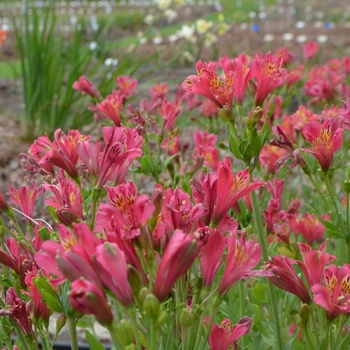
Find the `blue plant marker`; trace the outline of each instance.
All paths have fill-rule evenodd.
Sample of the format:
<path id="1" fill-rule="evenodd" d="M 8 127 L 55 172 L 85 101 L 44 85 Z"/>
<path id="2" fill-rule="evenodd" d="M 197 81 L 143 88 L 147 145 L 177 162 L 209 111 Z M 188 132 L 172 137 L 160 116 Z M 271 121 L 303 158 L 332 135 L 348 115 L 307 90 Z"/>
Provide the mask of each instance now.
<path id="1" fill-rule="evenodd" d="M 254 23 L 252 26 L 252 31 L 254 32 L 258 32 L 259 30 L 259 24 L 258 23 Z"/>
<path id="2" fill-rule="evenodd" d="M 332 26 L 330 22 L 328 20 L 327 23 L 326 21 L 324 25 L 326 29 L 331 29 Z"/>

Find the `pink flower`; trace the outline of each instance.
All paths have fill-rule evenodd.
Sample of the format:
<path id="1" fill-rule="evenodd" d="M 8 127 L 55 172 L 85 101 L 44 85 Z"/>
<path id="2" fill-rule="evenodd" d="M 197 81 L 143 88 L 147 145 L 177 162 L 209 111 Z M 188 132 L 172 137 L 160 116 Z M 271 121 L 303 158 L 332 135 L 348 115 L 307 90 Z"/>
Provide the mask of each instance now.
<path id="1" fill-rule="evenodd" d="M 221 295 L 225 295 L 233 285 L 235 283 L 239 280 L 251 276 L 264 276 L 264 271 L 253 271 L 253 268 L 257 266 L 261 258 L 261 247 L 259 243 L 251 240 L 246 241 L 244 234 L 239 239 L 236 231 L 235 231 L 229 234 L 226 238 L 228 250 L 227 264 L 226 264 L 222 278 L 218 288 L 218 293 Z"/>
<path id="2" fill-rule="evenodd" d="M 196 62 L 197 75 L 188 76 L 182 84 L 183 89 L 208 98 L 220 108 L 225 108 L 232 109 L 233 93 L 233 86 L 232 71 L 226 67 L 224 77 L 219 77 L 215 71 L 216 70 L 216 66 L 215 62 L 203 63 L 200 61 Z"/>
<path id="3" fill-rule="evenodd" d="M 326 252 L 325 251 L 327 241 L 325 241 L 318 250 L 314 250 L 308 245 L 303 243 L 299 243 L 300 251 L 304 262 L 299 261 L 295 261 L 301 268 L 307 280 L 310 287 L 310 289 L 313 285 L 322 283 L 322 276 L 326 265 L 332 262 L 336 257 Z"/>
<path id="4" fill-rule="evenodd" d="M 107 303 L 106 297 L 103 292 L 99 289 L 91 282 L 82 278 L 77 280 L 73 281 L 71 285 L 71 290 L 69 296 L 69 300 L 74 309 L 84 314 L 90 315 L 94 315 L 98 321 L 102 324 L 110 324 L 113 320 L 112 313 L 110 307 Z"/>
<path id="5" fill-rule="evenodd" d="M 123 96 L 127 99 L 134 95 L 138 82 L 138 80 L 137 79 L 133 79 L 129 76 L 120 76 L 115 79 L 119 89 L 120 89 Z"/>
<path id="6" fill-rule="evenodd" d="M 342 139 L 343 128 L 339 126 L 341 120 L 337 118 L 333 118 L 325 121 L 321 124 L 315 121 L 309 124 L 304 127 L 303 134 L 307 141 L 312 145 L 313 149 L 302 148 L 301 150 L 313 154 L 318 160 L 323 171 L 326 171 L 333 166 L 333 154 L 342 146 L 343 138 Z"/>
<path id="7" fill-rule="evenodd" d="M 102 102 L 97 105 L 97 109 L 110 119 L 114 124 L 116 126 L 120 126 L 121 124 L 121 113 L 123 109 L 123 105 L 124 97 L 119 91 L 114 90 L 111 94 L 106 97 Z"/>
<path id="8" fill-rule="evenodd" d="M 99 208 L 96 220 L 97 220 L 98 225 L 105 226 L 108 230 L 112 230 L 116 229 L 120 233 L 122 238 L 132 239 L 136 237 L 140 234 L 140 226 L 147 221 L 154 211 L 154 204 L 149 199 L 147 195 L 141 195 L 137 196 L 136 191 L 136 186 L 132 181 L 115 187 L 106 187 L 109 203 L 107 204 L 102 203 Z"/>
<path id="9" fill-rule="evenodd" d="M 227 350 L 233 346 L 235 347 L 234 343 L 241 337 L 249 332 L 253 322 L 253 320 L 249 317 L 246 316 L 241 319 L 234 325 L 232 325 L 230 319 L 226 318 L 222 321 L 220 325 L 213 324 L 209 337 L 208 342 L 211 350 Z"/>
<path id="10" fill-rule="evenodd" d="M 257 80 L 255 100 L 255 106 L 261 106 L 268 95 L 275 89 L 284 83 L 288 76 L 287 72 L 282 66 L 283 62 L 283 58 L 280 56 L 275 56 L 270 54 L 272 53 L 268 53 L 263 57 L 257 54 L 251 63 L 253 75 Z"/>
<path id="11" fill-rule="evenodd" d="M 217 225 L 227 213 L 229 209 L 233 207 L 238 201 L 241 198 L 247 194 L 260 187 L 265 184 L 262 182 L 257 182 L 250 184 L 249 182 L 250 178 L 249 169 L 241 171 L 233 175 L 232 172 L 232 166 L 228 157 L 222 162 L 220 162 L 217 171 L 217 175 L 218 179 L 217 184 L 217 199 L 211 220 L 214 225 Z"/>
<path id="12" fill-rule="evenodd" d="M 268 276 L 269 280 L 274 284 L 281 289 L 291 293 L 295 295 L 304 303 L 309 304 L 311 300 L 310 296 L 303 282 L 292 267 L 292 260 L 286 257 L 282 256 L 274 256 L 271 260 L 265 263 L 264 269 L 272 273 L 272 275 Z"/>
<path id="13" fill-rule="evenodd" d="M 321 284 L 316 284 L 312 286 L 311 290 L 314 295 L 314 302 L 326 309 L 326 316 L 329 320 L 333 320 L 341 314 L 350 313 L 350 265 L 338 266 L 332 265 L 326 268 L 323 275 L 325 285 Z"/>
<path id="14" fill-rule="evenodd" d="M 319 50 L 319 45 L 317 42 L 313 41 L 309 41 L 303 45 L 303 52 L 305 60 L 309 60 L 314 57 Z"/>
<path id="15" fill-rule="evenodd" d="M 161 302 L 165 300 L 177 280 L 184 274 L 185 274 L 193 263 L 199 252 L 199 248 L 197 240 L 193 234 L 185 234 L 182 230 L 177 230 L 168 244 L 160 263 L 156 277 L 154 288 L 154 294 Z"/>
<path id="16" fill-rule="evenodd" d="M 281 56 L 283 60 L 283 65 L 285 66 L 294 61 L 295 61 L 295 56 L 293 52 L 291 51 L 286 47 L 282 47 L 278 49 L 274 52 L 275 57 L 276 56 Z"/>
<path id="17" fill-rule="evenodd" d="M 233 83 L 233 98 L 235 102 L 239 104 L 243 104 L 245 92 L 247 88 L 248 82 L 253 78 L 253 73 L 248 64 L 248 57 L 243 53 L 237 57 L 233 61 L 233 67 L 231 68 L 230 65 L 227 68 L 227 60 L 222 60 L 221 63 L 224 70 L 225 75 L 228 76 L 232 75 Z M 229 72 L 232 68 L 232 73 L 231 73 Z"/>
<path id="18" fill-rule="evenodd" d="M 219 151 L 216 146 L 217 141 L 217 137 L 215 134 L 211 134 L 206 131 L 198 131 L 194 132 L 193 136 L 195 143 L 195 153 L 194 157 L 199 156 L 204 157 L 204 164 L 210 167 L 214 170 L 216 170 L 218 166 L 219 162 Z"/>
<path id="19" fill-rule="evenodd" d="M 80 91 L 84 94 L 88 94 L 92 97 L 102 98 L 100 93 L 93 83 L 85 76 L 81 76 L 78 80 L 73 83 L 73 89 Z"/>
<path id="20" fill-rule="evenodd" d="M 12 203 L 17 205 L 25 215 L 29 216 L 30 218 L 33 217 L 35 202 L 37 196 L 38 196 L 39 192 L 38 188 L 35 188 L 35 182 L 30 187 L 26 186 L 22 186 L 18 189 L 15 188 L 9 185 L 9 192 L 8 194 Z M 29 219 L 26 218 L 26 221 L 29 222 Z"/>
<path id="21" fill-rule="evenodd" d="M 218 106 L 212 101 L 210 100 L 206 100 L 204 101 L 199 101 L 200 105 L 199 112 L 205 116 L 209 118 L 217 116 L 219 112 Z"/>
<path id="22" fill-rule="evenodd" d="M 30 317 L 30 313 L 26 306 L 26 302 L 23 299 L 19 298 L 14 288 L 12 287 L 7 290 L 5 300 L 8 305 L 6 309 L 0 309 L 0 316 L 9 316 L 19 327 L 24 336 L 30 336 L 28 335 L 34 336 L 32 328 L 32 323 Z"/>
<path id="23" fill-rule="evenodd" d="M 275 174 L 276 170 L 276 162 L 286 154 L 285 150 L 276 146 L 270 145 L 264 145 L 262 149 L 259 156 L 259 159 L 262 165 L 266 168 L 268 173 L 271 174 Z"/>
<path id="24" fill-rule="evenodd" d="M 179 153 L 180 149 L 180 137 L 179 135 L 175 136 L 174 135 L 170 135 L 168 138 L 164 138 L 161 147 L 166 153 L 169 156 L 175 155 L 175 154 Z"/>
<path id="25" fill-rule="evenodd" d="M 174 100 L 176 101 L 168 102 L 165 98 L 158 110 L 164 121 L 162 129 L 163 132 L 172 129 L 176 120 L 177 116 L 178 116 L 182 109 L 182 108 L 179 104 L 179 100 Z"/>
<path id="26" fill-rule="evenodd" d="M 221 265 L 224 259 L 223 255 L 226 245 L 225 239 L 222 233 L 214 229 L 207 229 L 210 231 L 206 235 L 208 236 L 207 241 L 200 249 L 200 260 L 202 275 L 202 286 L 205 288 L 210 288 L 213 282 L 217 271 Z"/>
<path id="27" fill-rule="evenodd" d="M 314 242 L 323 242 L 323 236 L 325 231 L 325 227 L 312 213 L 307 213 L 301 218 L 296 215 L 292 215 L 288 216 L 287 221 L 291 228 L 295 234 L 301 234 L 306 240 L 310 245 Z"/>
<path id="28" fill-rule="evenodd" d="M 104 285 L 108 287 L 125 308 L 134 304 L 134 299 L 130 285 L 127 278 L 127 265 L 124 253 L 119 248 L 117 244 L 107 242 L 96 247 L 95 257 L 96 257 L 95 261 L 96 267 L 99 271 L 99 275 Z"/>

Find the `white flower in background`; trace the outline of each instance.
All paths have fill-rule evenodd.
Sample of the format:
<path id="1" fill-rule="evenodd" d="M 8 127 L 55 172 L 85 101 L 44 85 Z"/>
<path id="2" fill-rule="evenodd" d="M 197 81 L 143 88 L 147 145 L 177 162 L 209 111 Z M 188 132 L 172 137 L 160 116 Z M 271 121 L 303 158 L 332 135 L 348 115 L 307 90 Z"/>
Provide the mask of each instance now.
<path id="1" fill-rule="evenodd" d="M 164 16 L 167 20 L 168 23 L 171 23 L 178 15 L 178 14 L 175 10 L 171 9 L 166 9 L 164 12 Z"/>
<path id="2" fill-rule="evenodd" d="M 283 35 L 283 39 L 286 41 L 290 41 L 293 40 L 294 36 L 292 33 L 284 33 Z"/>
<path id="3" fill-rule="evenodd" d="M 144 23 L 148 25 L 152 25 L 154 21 L 154 16 L 150 14 L 148 15 L 144 18 Z"/>
<path id="4" fill-rule="evenodd" d="M 147 38 L 146 37 L 142 37 L 139 39 L 139 43 L 141 44 L 145 44 L 147 42 Z"/>
<path id="5" fill-rule="evenodd" d="M 171 0 L 156 0 L 156 4 L 159 9 L 163 11 L 167 9 L 171 4 Z"/>
<path id="6" fill-rule="evenodd" d="M 182 6 L 184 4 L 184 0 L 174 0 L 174 3 L 179 6 Z"/>
<path id="7" fill-rule="evenodd" d="M 204 41 L 205 46 L 208 47 L 212 46 L 213 44 L 217 42 L 218 39 L 216 35 L 212 33 L 209 32 L 205 34 Z"/>
<path id="8" fill-rule="evenodd" d="M 183 38 L 193 43 L 196 41 L 196 37 L 194 35 L 195 29 L 194 25 L 190 26 L 186 25 L 183 25 L 181 29 L 182 30 L 177 31 L 176 34 L 179 38 Z"/>
<path id="9" fill-rule="evenodd" d="M 158 36 L 157 36 L 152 39 L 152 40 L 155 45 L 158 45 L 162 43 L 163 41 L 162 37 Z"/>
<path id="10" fill-rule="evenodd" d="M 212 27 L 213 23 L 212 21 L 207 21 L 203 19 L 198 19 L 196 22 L 196 26 L 198 34 L 203 34 L 209 30 Z"/>
<path id="11" fill-rule="evenodd" d="M 324 35 L 319 35 L 317 38 L 317 42 L 322 43 L 324 43 L 328 41 L 328 36 Z"/>
<path id="12" fill-rule="evenodd" d="M 299 43 L 305 43 L 308 39 L 306 35 L 299 35 L 296 37 L 296 41 Z"/>
<path id="13" fill-rule="evenodd" d="M 112 65 L 113 61 L 113 59 L 112 58 L 108 58 L 104 61 L 104 65 L 107 66 L 107 67 Z"/>
<path id="14" fill-rule="evenodd" d="M 89 43 L 89 49 L 92 51 L 96 50 L 98 46 L 97 42 L 93 41 Z"/>
<path id="15" fill-rule="evenodd" d="M 174 34 L 172 36 L 171 34 L 168 38 L 169 42 L 175 42 L 179 39 L 178 35 Z"/>
<path id="16" fill-rule="evenodd" d="M 264 37 L 264 41 L 268 42 L 272 42 L 275 38 L 273 34 L 265 34 Z"/>
<path id="17" fill-rule="evenodd" d="M 195 60 L 194 56 L 188 51 L 184 51 L 182 54 L 182 57 L 187 61 L 191 63 L 193 63 Z"/>

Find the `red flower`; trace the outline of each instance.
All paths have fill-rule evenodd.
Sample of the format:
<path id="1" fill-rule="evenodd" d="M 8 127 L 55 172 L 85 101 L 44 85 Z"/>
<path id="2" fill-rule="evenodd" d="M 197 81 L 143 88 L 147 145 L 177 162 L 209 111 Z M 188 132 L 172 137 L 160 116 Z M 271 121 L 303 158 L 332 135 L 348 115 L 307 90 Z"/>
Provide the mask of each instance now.
<path id="1" fill-rule="evenodd" d="M 165 300 L 177 280 L 184 274 L 185 274 L 193 263 L 198 254 L 199 249 L 197 240 L 193 234 L 186 234 L 179 229 L 173 236 L 167 246 L 164 254 L 162 257 L 157 274 L 154 287 L 154 294 L 161 302 Z"/>
<path id="2" fill-rule="evenodd" d="M 102 98 L 100 93 L 93 83 L 85 76 L 81 76 L 78 81 L 75 81 L 72 87 L 73 87 L 73 89 L 80 91 L 84 94 L 88 94 L 92 97 Z"/>
<path id="3" fill-rule="evenodd" d="M 249 317 L 246 316 L 241 319 L 235 325 L 231 325 L 230 319 L 226 318 L 222 321 L 220 325 L 213 324 L 208 341 L 211 350 L 226 350 L 230 348 L 238 339 L 249 332 L 253 322 L 253 320 Z"/>
<path id="4" fill-rule="evenodd" d="M 329 320 L 333 320 L 341 314 L 350 313 L 350 265 L 344 265 L 340 267 L 338 266 L 332 265 L 325 269 L 323 276 L 325 285 L 321 284 L 316 284 L 312 286 L 311 290 L 314 295 L 314 302 L 326 309 L 326 315 Z"/>
<path id="5" fill-rule="evenodd" d="M 77 280 L 73 281 L 71 285 L 71 290 L 69 296 L 69 300 L 74 309 L 84 314 L 90 315 L 91 314 L 95 316 L 98 321 L 102 324 L 110 324 L 113 320 L 113 318 L 111 310 L 107 303 L 104 293 L 91 282 L 82 278 Z"/>
<path id="6" fill-rule="evenodd" d="M 301 268 L 307 280 L 310 287 L 310 289 L 313 285 L 322 283 L 322 276 L 326 265 L 332 261 L 336 259 L 336 257 L 326 252 L 325 251 L 327 241 L 325 241 L 318 250 L 314 250 L 308 245 L 303 243 L 299 243 L 300 252 L 302 253 L 303 262 L 299 261 L 295 261 Z"/>
<path id="7" fill-rule="evenodd" d="M 316 121 L 312 122 L 309 124 L 305 125 L 303 132 L 304 136 L 311 145 L 312 145 L 313 149 L 302 148 L 301 150 L 313 154 L 318 160 L 323 171 L 326 171 L 333 166 L 333 155 L 342 145 L 343 140 L 342 138 L 343 128 L 339 126 L 340 122 L 339 118 L 333 118 L 327 120 L 321 124 Z"/>
<path id="8" fill-rule="evenodd" d="M 303 52 L 305 60 L 309 60 L 315 56 L 315 55 L 319 50 L 319 45 L 317 42 L 313 41 L 309 41 L 303 45 Z"/>
<path id="9" fill-rule="evenodd" d="M 234 283 L 241 279 L 251 276 L 264 276 L 264 272 L 260 271 L 253 271 L 253 269 L 259 262 L 261 258 L 261 247 L 259 243 L 250 240 L 246 241 L 244 234 L 239 239 L 236 231 L 226 236 L 228 251 L 227 263 L 225 267 L 223 276 L 218 288 L 218 293 L 223 296 L 227 293 Z"/>
<path id="10" fill-rule="evenodd" d="M 135 94 L 136 86 L 137 88 L 138 81 L 137 79 L 133 79 L 129 76 L 120 76 L 115 79 L 118 86 L 121 91 L 121 92 L 125 99 L 127 99 Z"/>
<path id="11" fill-rule="evenodd" d="M 212 214 L 211 221 L 216 226 L 227 213 L 229 209 L 233 207 L 238 201 L 240 198 L 265 184 L 262 182 L 257 182 L 250 184 L 249 181 L 250 177 L 248 168 L 233 175 L 232 172 L 232 166 L 228 157 L 222 162 L 220 162 L 217 171 L 217 200 Z"/>
<path id="12" fill-rule="evenodd" d="M 2 46 L 5 41 L 7 37 L 7 31 L 0 29 L 0 46 Z"/>
<path id="13" fill-rule="evenodd" d="M 209 240 L 200 248 L 200 260 L 202 275 L 202 284 L 204 288 L 210 288 L 213 282 L 217 271 L 221 265 L 224 259 L 223 255 L 226 245 L 225 239 L 222 233 L 218 231 L 213 229 L 208 229 L 210 230 L 207 235 Z"/>
<path id="14" fill-rule="evenodd" d="M 119 126 L 121 125 L 121 113 L 123 109 L 123 105 L 124 97 L 119 91 L 114 90 L 111 94 L 106 97 L 102 102 L 97 105 L 97 109 L 111 120 L 114 124 L 114 125 Z"/>
<path id="15" fill-rule="evenodd" d="M 268 95 L 275 89 L 284 83 L 288 76 L 286 69 L 282 68 L 283 60 L 282 56 L 275 56 L 270 54 L 272 53 L 268 53 L 263 57 L 257 54 L 251 63 L 253 75 L 257 80 L 255 100 L 255 106 L 261 106 Z"/>
<path id="16" fill-rule="evenodd" d="M 296 273 L 292 266 L 292 260 L 286 257 L 282 256 L 275 256 L 269 261 L 265 263 L 264 269 L 271 272 L 273 275 L 268 276 L 269 280 L 278 287 L 297 296 L 303 303 L 310 304 L 311 300 L 310 296 L 303 282 L 300 278 Z"/>

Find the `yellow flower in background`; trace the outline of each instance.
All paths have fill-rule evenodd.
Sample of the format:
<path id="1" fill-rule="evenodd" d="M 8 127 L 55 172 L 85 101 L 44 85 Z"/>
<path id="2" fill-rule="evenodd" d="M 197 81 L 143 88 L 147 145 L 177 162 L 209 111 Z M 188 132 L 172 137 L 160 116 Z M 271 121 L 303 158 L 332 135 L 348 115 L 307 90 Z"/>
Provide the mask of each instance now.
<path id="1" fill-rule="evenodd" d="M 200 34 L 200 35 L 205 33 L 212 27 L 213 23 L 212 21 L 207 21 L 203 19 L 198 19 L 196 22 L 196 26 L 198 34 Z"/>
<path id="2" fill-rule="evenodd" d="M 156 0 L 156 3 L 157 7 L 161 10 L 165 10 L 170 7 L 171 3 L 171 0 Z"/>
<path id="3" fill-rule="evenodd" d="M 218 35 L 221 36 L 227 33 L 230 27 L 227 23 L 226 23 L 223 22 L 218 24 Z"/>
<path id="4" fill-rule="evenodd" d="M 210 47 L 211 46 L 215 43 L 216 43 L 218 39 L 216 35 L 210 32 L 209 32 L 205 34 L 204 40 L 204 44 L 206 47 Z"/>

